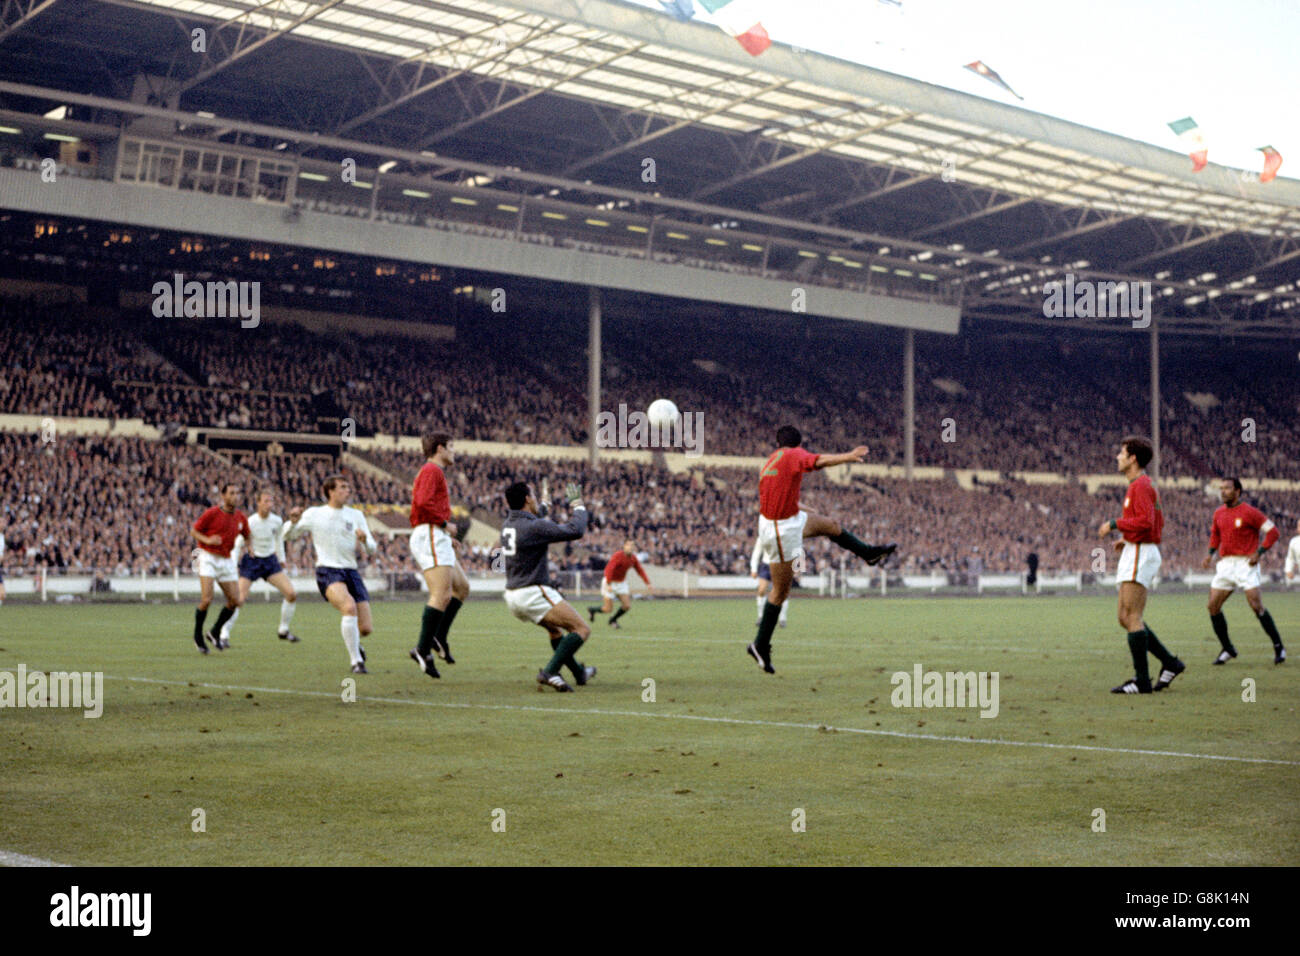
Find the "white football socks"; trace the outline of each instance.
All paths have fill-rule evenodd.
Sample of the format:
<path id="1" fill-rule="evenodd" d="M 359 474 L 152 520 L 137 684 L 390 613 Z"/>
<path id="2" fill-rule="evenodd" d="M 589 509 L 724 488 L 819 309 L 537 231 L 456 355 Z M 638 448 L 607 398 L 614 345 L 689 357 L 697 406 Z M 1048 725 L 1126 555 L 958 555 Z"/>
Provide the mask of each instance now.
<path id="1" fill-rule="evenodd" d="M 360 645 L 360 635 L 357 615 L 346 615 L 341 617 L 341 632 L 349 653 L 352 665 L 362 663 L 359 649 Z"/>
<path id="2" fill-rule="evenodd" d="M 238 618 L 242 608 L 236 608 L 234 612 L 224 625 L 223 625 L 220 636 L 223 641 L 228 641 L 231 633 L 231 630 Z"/>
<path id="3" fill-rule="evenodd" d="M 291 602 L 286 600 L 282 600 L 280 612 L 280 620 L 278 634 L 285 635 L 289 633 L 291 623 L 296 607 L 296 602 Z"/>

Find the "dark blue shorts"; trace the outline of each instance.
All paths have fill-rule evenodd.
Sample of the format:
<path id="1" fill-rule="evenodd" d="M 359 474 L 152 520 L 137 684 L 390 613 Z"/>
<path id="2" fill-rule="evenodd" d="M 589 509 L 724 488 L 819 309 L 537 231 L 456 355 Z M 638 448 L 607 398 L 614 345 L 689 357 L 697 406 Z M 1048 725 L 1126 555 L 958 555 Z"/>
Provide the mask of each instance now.
<path id="1" fill-rule="evenodd" d="M 771 581 L 771 576 L 770 565 L 765 562 L 760 562 L 757 572 L 757 577 L 763 580 Z"/>
<path id="2" fill-rule="evenodd" d="M 316 570 L 316 581 L 320 594 L 324 597 L 327 588 L 333 583 L 342 582 L 346 585 L 348 592 L 356 602 L 369 602 L 370 598 L 359 571 L 352 569 L 344 569 L 319 566 Z"/>
<path id="3" fill-rule="evenodd" d="M 241 558 L 239 565 L 239 576 L 252 582 L 267 578 L 284 570 L 277 556 L 257 557 L 245 553 Z"/>

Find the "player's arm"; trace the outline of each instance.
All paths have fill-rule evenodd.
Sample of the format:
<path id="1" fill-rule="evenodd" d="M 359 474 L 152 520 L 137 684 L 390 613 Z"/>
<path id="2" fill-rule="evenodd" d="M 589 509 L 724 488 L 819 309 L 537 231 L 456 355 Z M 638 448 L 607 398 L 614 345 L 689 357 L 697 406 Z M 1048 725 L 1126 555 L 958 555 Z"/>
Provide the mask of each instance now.
<path id="1" fill-rule="evenodd" d="M 1125 534 L 1134 533 L 1139 534 L 1149 531 L 1154 526 L 1155 508 L 1156 499 L 1154 489 L 1148 485 L 1140 488 L 1133 493 L 1132 508 L 1133 514 L 1129 517 L 1122 517 L 1113 521 L 1113 527 Z"/>
<path id="2" fill-rule="evenodd" d="M 816 455 L 815 460 L 812 465 L 813 469 L 818 470 L 838 465 L 863 461 L 868 451 L 867 446 L 858 446 L 851 451 L 841 454 L 830 455 L 822 454 Z"/>
<path id="3" fill-rule="evenodd" d="M 311 530 L 312 508 L 305 511 L 300 507 L 293 507 L 289 513 L 289 517 L 282 530 L 282 540 L 287 541 L 293 540 Z"/>
<path id="4" fill-rule="evenodd" d="M 1256 566 L 1262 557 L 1276 542 L 1280 536 L 1279 528 L 1261 512 L 1259 516 L 1262 520 L 1259 531 L 1264 535 L 1255 554 L 1251 556 L 1248 562 L 1251 566 Z"/>
<path id="5" fill-rule="evenodd" d="M 632 559 L 633 567 L 646 585 L 647 590 L 653 591 L 653 587 L 645 571 L 638 558 L 632 554 Z"/>
<path id="6" fill-rule="evenodd" d="M 365 550 L 368 555 L 373 555 L 378 548 L 377 542 L 373 535 L 365 518 L 362 515 L 362 521 L 356 532 L 357 543 Z"/>
<path id="7" fill-rule="evenodd" d="M 589 520 L 589 514 L 581 498 L 579 486 L 573 483 L 566 485 L 566 496 L 571 512 L 570 520 L 563 524 L 559 524 L 550 519 L 540 518 L 531 525 L 543 541 L 556 542 L 580 539 L 586 532 Z"/>

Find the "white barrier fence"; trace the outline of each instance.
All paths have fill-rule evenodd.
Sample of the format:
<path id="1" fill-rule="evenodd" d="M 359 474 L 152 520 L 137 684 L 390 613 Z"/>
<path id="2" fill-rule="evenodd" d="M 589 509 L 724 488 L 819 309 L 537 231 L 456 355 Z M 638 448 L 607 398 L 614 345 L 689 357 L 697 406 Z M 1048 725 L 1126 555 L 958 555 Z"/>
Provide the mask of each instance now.
<path id="1" fill-rule="evenodd" d="M 928 575 L 890 574 L 875 568 L 864 574 L 849 574 L 833 568 L 820 573 L 799 575 L 796 580 L 801 593 L 845 598 L 889 593 L 934 594 L 942 590 L 970 593 L 1052 593 L 1114 590 L 1115 575 L 1056 574 L 1039 576 L 1032 587 L 1023 574 L 949 575 L 937 572 Z M 45 603 L 83 599 L 194 600 L 200 593 L 199 577 L 191 573 L 149 574 L 44 574 L 39 570 L 29 573 L 9 573 L 4 582 L 8 597 L 35 596 Z M 749 575 L 700 575 L 656 569 L 655 583 L 661 594 L 687 597 L 700 591 L 753 594 L 757 582 Z M 428 591 L 422 577 L 411 571 L 367 572 L 362 576 L 368 590 L 376 597 L 394 597 Z M 567 571 L 551 575 L 562 590 L 574 598 L 600 593 L 600 571 Z M 1153 590 L 1207 590 L 1213 577 L 1212 573 L 1189 573 L 1177 580 L 1156 580 Z M 474 594 L 500 594 L 505 588 L 505 577 L 498 574 L 470 575 Z M 315 575 L 290 571 L 289 578 L 300 594 L 316 591 Z M 252 584 L 249 601 L 278 599 L 278 592 L 263 580 Z M 1263 585 L 1266 589 L 1292 587 L 1290 582 L 1273 582 L 1266 575 Z M 633 585 L 634 593 L 642 587 L 637 580 Z"/>

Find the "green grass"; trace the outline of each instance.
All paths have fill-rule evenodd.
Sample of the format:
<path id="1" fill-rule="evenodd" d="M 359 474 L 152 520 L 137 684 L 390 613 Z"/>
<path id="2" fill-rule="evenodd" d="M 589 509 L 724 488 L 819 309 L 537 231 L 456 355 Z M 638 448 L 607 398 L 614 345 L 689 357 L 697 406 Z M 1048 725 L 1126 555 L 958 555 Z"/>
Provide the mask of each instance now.
<path id="1" fill-rule="evenodd" d="M 742 652 L 753 631 L 753 599 L 638 602 L 617 633 L 599 621 L 583 658 L 601 669 L 596 681 L 572 695 L 537 692 L 532 676 L 549 655 L 543 631 L 513 620 L 500 600 L 470 602 L 452 634 L 458 663 L 430 682 L 405 655 L 418 628 L 419 604 L 381 602 L 367 647 L 372 674 L 358 678 L 356 703 L 340 699 L 347 666 L 336 613 L 306 594 L 294 623 L 303 643 L 289 646 L 273 638 L 278 605 L 254 600 L 241 617 L 230 652 L 201 657 L 190 643 L 190 604 L 0 607 L 0 668 L 105 672 L 105 713 L 95 721 L 68 710 L 0 709 L 0 849 L 76 864 L 950 864 L 1215 865 L 1300 863 L 1300 660 L 1274 668 L 1269 643 L 1239 596 L 1226 609 L 1241 658 L 1224 667 L 1208 667 L 1216 649 L 1200 594 L 1156 593 L 1147 620 L 1189 667 L 1167 693 L 1137 698 L 1106 693 L 1132 671 L 1111 598 L 795 600 L 788 629 L 776 632 L 776 676 L 764 676 Z M 890 675 L 920 662 L 927 670 L 998 671 L 1000 715 L 983 720 L 975 710 L 893 708 Z M 1300 647 L 1300 594 L 1266 596 L 1283 635 Z M 1126 751 L 1267 758 L 1288 763 L 1253 763 Z M 1257 702 L 1241 701 L 1245 677 L 1257 681 Z M 195 807 L 206 812 L 206 833 L 190 830 Z M 1061 748 L 972 743 L 968 740 L 1060 744 Z M 806 811 L 806 832 L 792 832 L 793 809 Z M 1094 808 L 1106 812 L 1106 833 L 1092 832 Z M 656 680 L 657 701 L 642 701 L 645 677 Z M 505 833 L 491 829 L 496 808 L 505 810 Z"/>

